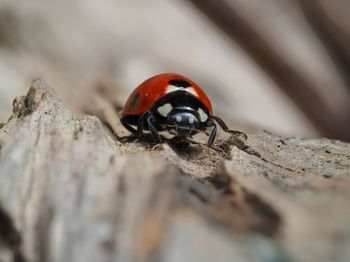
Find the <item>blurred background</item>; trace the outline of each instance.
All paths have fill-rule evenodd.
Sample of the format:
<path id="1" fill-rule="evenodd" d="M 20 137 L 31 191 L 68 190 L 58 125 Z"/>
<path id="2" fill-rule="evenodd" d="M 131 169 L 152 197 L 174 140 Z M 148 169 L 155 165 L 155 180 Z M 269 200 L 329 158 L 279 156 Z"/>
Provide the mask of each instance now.
<path id="1" fill-rule="evenodd" d="M 203 87 L 212 99 L 215 112 L 229 122 L 231 126 L 249 132 L 259 128 L 287 136 L 318 137 L 323 136 L 350 141 L 350 21 L 348 17 L 350 10 L 350 0 L 316 0 L 312 1 L 294 0 L 201 0 L 124 0 L 31 0 L 0 0 L 0 122 L 6 120 L 11 113 L 11 104 L 14 97 L 25 94 L 34 78 L 41 78 L 48 81 L 68 107 L 78 115 L 99 113 L 101 101 L 112 103 L 115 108 L 120 108 L 131 91 L 144 80 L 155 74 L 166 72 L 175 72 L 186 75 Z"/>

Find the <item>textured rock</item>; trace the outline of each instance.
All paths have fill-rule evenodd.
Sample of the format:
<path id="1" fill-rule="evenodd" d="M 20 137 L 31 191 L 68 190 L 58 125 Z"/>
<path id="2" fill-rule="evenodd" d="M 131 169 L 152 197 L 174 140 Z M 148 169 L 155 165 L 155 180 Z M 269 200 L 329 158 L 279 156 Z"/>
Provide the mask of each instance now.
<path id="1" fill-rule="evenodd" d="M 207 148 L 204 143 L 206 136 L 198 136 L 187 143 L 164 137 L 165 143 L 155 148 L 150 147 L 148 137 L 138 143 L 131 143 L 129 139 L 121 136 L 126 133 L 117 121 L 107 123 L 109 119 L 118 119 L 110 108 L 103 106 L 102 121 L 91 115 L 78 120 L 65 107 L 50 87 L 44 81 L 36 80 L 26 96 L 15 99 L 13 114 L 0 130 L 0 261 L 11 261 L 13 257 L 19 261 L 218 261 L 349 261 L 350 253 L 347 248 L 350 244 L 349 208 L 350 164 L 350 145 L 336 141 L 326 140 L 304 140 L 293 138 L 283 138 L 264 132 L 249 135 L 248 141 L 221 133 L 214 148 Z"/>

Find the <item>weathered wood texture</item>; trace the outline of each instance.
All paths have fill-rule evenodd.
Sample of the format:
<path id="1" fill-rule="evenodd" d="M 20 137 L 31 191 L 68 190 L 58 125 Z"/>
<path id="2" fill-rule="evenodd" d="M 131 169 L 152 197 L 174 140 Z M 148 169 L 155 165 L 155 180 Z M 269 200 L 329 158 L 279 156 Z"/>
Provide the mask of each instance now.
<path id="1" fill-rule="evenodd" d="M 7 122 L 0 126 L 0 261 L 171 261 L 350 261 L 350 255 L 350 189 L 350 145 L 332 140 L 304 140 L 293 138 L 283 138 L 264 132 L 249 135 L 248 140 L 221 134 L 213 150 L 191 140 L 188 144 L 167 138 L 165 143 L 155 148 L 147 147 L 147 139 L 138 143 L 132 143 L 122 136 L 124 132 L 111 108 L 97 99 L 94 104 L 104 109 L 99 112 L 104 118 L 103 123 L 97 117 L 87 116 L 78 120 L 68 111 L 49 86 L 41 80 L 36 80 L 26 96 L 15 99 L 13 114 Z M 112 119 L 116 120 L 108 124 L 109 130 L 103 124 Z M 204 142 L 204 136 L 195 138 L 200 142 Z"/>

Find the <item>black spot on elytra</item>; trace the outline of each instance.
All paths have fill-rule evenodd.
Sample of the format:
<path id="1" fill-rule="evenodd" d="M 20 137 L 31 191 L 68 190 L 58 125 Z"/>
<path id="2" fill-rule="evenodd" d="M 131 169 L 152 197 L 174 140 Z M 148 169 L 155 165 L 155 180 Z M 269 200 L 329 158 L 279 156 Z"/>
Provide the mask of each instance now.
<path id="1" fill-rule="evenodd" d="M 132 98 L 131 103 L 132 104 L 130 104 L 132 108 L 135 108 L 137 105 L 137 103 L 140 97 L 140 93 L 136 93 Z"/>
<path id="2" fill-rule="evenodd" d="M 188 82 L 184 80 L 178 79 L 173 79 L 175 80 L 170 80 L 168 83 L 171 85 L 178 87 L 181 87 L 186 88 L 191 86 L 192 85 Z"/>

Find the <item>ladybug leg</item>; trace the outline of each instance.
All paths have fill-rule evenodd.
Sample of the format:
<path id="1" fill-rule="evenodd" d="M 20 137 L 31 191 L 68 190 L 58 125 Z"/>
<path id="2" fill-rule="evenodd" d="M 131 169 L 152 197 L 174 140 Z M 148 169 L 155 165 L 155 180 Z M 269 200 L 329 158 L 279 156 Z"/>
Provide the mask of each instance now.
<path id="1" fill-rule="evenodd" d="M 246 141 L 248 138 L 248 136 L 244 133 L 240 131 L 234 130 L 230 130 L 228 131 L 231 135 L 232 134 L 236 136 L 242 136 Z"/>
<path id="2" fill-rule="evenodd" d="M 153 137 L 157 144 L 160 144 L 161 143 L 161 139 L 159 134 L 157 130 L 154 125 L 154 116 L 151 114 L 150 113 L 147 117 L 147 122 L 149 129 L 150 130 Z"/>
<path id="3" fill-rule="evenodd" d="M 212 121 L 211 122 L 209 125 L 210 126 L 214 127 L 213 128 L 210 134 L 207 145 L 210 147 L 211 147 L 216 137 L 217 133 L 217 128 L 216 124 Z"/>
<path id="4" fill-rule="evenodd" d="M 149 112 L 145 112 L 145 113 L 141 115 L 139 119 L 137 128 L 136 133 L 138 137 L 138 139 L 140 139 L 143 133 L 143 131 L 145 128 L 145 122 L 147 122 L 148 127 L 154 139 L 158 144 L 161 143 L 161 139 L 159 135 L 157 130 L 154 125 L 154 116 Z"/>
<path id="5" fill-rule="evenodd" d="M 124 127 L 129 131 L 134 134 L 136 134 L 136 129 L 132 127 L 132 126 L 127 123 L 126 122 L 123 117 L 122 119 L 121 117 L 121 122 Z"/>
<path id="6" fill-rule="evenodd" d="M 142 135 L 144 129 L 144 125 L 147 118 L 150 115 L 149 112 L 146 112 L 142 114 L 139 119 L 136 133 L 138 137 L 138 139 L 140 139 Z"/>
<path id="7" fill-rule="evenodd" d="M 224 131 L 230 133 L 234 135 L 241 135 L 246 140 L 248 138 L 246 134 L 242 132 L 235 130 L 230 130 L 223 120 L 220 118 L 216 116 L 213 116 L 212 119 L 214 119 L 220 126 Z"/>
<path id="8" fill-rule="evenodd" d="M 229 132 L 229 129 L 225 122 L 220 118 L 216 116 L 213 116 L 212 119 L 214 119 L 220 126 L 225 132 Z"/>
<path id="9" fill-rule="evenodd" d="M 128 124 L 122 123 L 125 128 L 132 133 L 135 134 L 137 133 L 136 129 L 132 127 L 132 126 Z"/>

